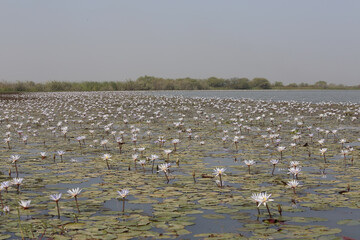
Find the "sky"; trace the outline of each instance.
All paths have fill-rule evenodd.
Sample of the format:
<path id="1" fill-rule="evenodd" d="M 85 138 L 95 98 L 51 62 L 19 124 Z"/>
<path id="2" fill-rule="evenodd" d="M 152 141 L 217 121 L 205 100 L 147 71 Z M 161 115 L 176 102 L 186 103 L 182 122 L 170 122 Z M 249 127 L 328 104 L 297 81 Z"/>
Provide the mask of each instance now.
<path id="1" fill-rule="evenodd" d="M 187 77 L 198 78 L 219 77 L 223 78 L 244 77 L 251 79 L 255 77 L 265 77 L 271 82 L 280 81 L 286 84 L 293 83 L 325 81 L 336 84 L 355 85 L 360 84 L 360 0 L 303 0 L 299 1 L 281 0 L 172 0 L 106 0 L 102 1 L 94 0 L 34 0 L 30 1 L 10 0 L 0 0 L 0 80 L 11 82 L 22 81 L 44 82 L 49 81 L 117 81 L 134 80 L 145 75 L 168 78 L 178 78 Z"/>

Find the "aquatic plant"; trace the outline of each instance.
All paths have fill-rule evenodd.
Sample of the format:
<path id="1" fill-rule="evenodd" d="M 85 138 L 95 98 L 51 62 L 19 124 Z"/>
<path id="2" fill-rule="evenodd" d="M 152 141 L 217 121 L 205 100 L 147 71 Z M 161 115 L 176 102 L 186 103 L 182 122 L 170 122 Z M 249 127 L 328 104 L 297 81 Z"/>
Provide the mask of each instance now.
<path id="1" fill-rule="evenodd" d="M 293 189 L 294 194 L 296 194 L 296 188 L 300 186 L 301 186 L 297 180 L 291 180 L 287 182 L 287 186 Z"/>
<path id="2" fill-rule="evenodd" d="M 220 183 L 219 181 L 220 184 L 220 187 L 223 187 L 223 183 L 222 178 L 223 175 L 227 175 L 224 173 L 226 170 L 225 168 L 215 168 L 214 170 L 213 168 L 213 173 L 215 176 L 215 177 L 219 176 L 220 180 L 219 179 Z"/>
<path id="3" fill-rule="evenodd" d="M 78 212 L 79 213 L 80 213 L 80 209 L 79 208 L 77 196 L 81 193 L 82 189 L 78 188 L 72 188 L 74 189 L 70 189 L 67 191 L 69 196 L 75 199 L 76 205 Z"/>
<path id="4" fill-rule="evenodd" d="M 122 189 L 121 191 L 117 191 L 118 195 L 122 198 L 123 205 L 122 210 L 123 214 L 125 210 L 125 199 L 127 195 L 128 195 L 130 191 L 127 189 Z"/>
<path id="5" fill-rule="evenodd" d="M 271 159 L 270 162 L 273 166 L 272 173 L 272 177 L 274 174 L 275 168 L 276 166 L 279 162 L 279 160 L 275 159 Z"/>
<path id="6" fill-rule="evenodd" d="M 19 204 L 24 210 L 30 208 L 31 200 L 21 200 L 20 199 Z"/>
<path id="7" fill-rule="evenodd" d="M 58 203 L 62 196 L 62 193 L 58 193 L 50 195 L 50 200 L 54 201 L 56 204 L 58 216 L 58 219 L 60 219 L 60 212 L 59 203 Z"/>
<path id="8" fill-rule="evenodd" d="M 324 163 L 326 163 L 326 154 L 327 148 L 321 148 L 320 151 L 321 156 L 322 155 L 324 159 Z"/>
<path id="9" fill-rule="evenodd" d="M 166 178 L 168 184 L 169 183 L 169 179 L 168 172 L 170 165 L 170 163 L 164 163 L 159 165 L 159 170 L 158 172 L 162 171 L 162 173 L 163 171 Z"/>
<path id="10" fill-rule="evenodd" d="M 61 158 L 61 162 L 63 162 L 63 156 L 65 153 L 65 151 L 60 150 L 58 151 L 57 152 L 57 153 L 60 157 Z"/>
<path id="11" fill-rule="evenodd" d="M 17 164 L 17 163 L 20 158 L 20 156 L 18 155 L 12 155 L 11 158 L 11 160 L 15 167 L 16 171 L 16 177 L 20 176 L 19 175 Z"/>
<path id="12" fill-rule="evenodd" d="M 283 146 L 279 146 L 278 148 L 277 146 L 277 151 L 280 152 L 280 160 L 282 160 L 283 154 L 283 152 L 286 148 Z"/>
<path id="13" fill-rule="evenodd" d="M 244 162 L 248 167 L 248 173 L 251 174 L 250 170 L 251 166 L 255 164 L 256 162 L 253 160 L 244 160 Z"/>
<path id="14" fill-rule="evenodd" d="M 104 154 L 102 157 L 102 158 L 106 163 L 108 170 L 110 170 L 109 162 L 111 159 L 111 155 L 109 154 Z"/>

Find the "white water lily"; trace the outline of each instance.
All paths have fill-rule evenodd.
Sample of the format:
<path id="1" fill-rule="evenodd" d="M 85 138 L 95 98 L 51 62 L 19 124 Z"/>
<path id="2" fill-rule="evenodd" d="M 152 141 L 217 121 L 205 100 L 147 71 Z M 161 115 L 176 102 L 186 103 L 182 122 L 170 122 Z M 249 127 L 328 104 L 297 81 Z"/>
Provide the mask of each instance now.
<path id="1" fill-rule="evenodd" d="M 118 195 L 123 198 L 124 198 L 129 194 L 129 190 L 127 189 L 122 189 L 121 191 L 117 191 Z"/>
<path id="2" fill-rule="evenodd" d="M 20 200 L 19 203 L 20 206 L 24 208 L 22 209 L 28 209 L 30 207 L 31 201 L 32 200 Z"/>
<path id="3" fill-rule="evenodd" d="M 70 189 L 66 192 L 68 192 L 69 196 L 74 197 L 76 197 L 81 193 L 82 189 L 78 188 L 72 188 L 74 189 Z"/>
<path id="4" fill-rule="evenodd" d="M 54 194 L 50 195 L 50 199 L 56 202 L 60 200 L 62 196 L 62 193 L 56 193 L 58 194 Z"/>

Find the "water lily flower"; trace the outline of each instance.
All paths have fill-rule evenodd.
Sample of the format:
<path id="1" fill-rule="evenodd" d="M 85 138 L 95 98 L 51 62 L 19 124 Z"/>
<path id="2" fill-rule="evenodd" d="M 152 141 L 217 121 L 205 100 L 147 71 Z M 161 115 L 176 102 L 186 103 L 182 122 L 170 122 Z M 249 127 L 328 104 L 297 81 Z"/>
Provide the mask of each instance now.
<path id="1" fill-rule="evenodd" d="M 50 199 L 56 202 L 57 202 L 61 199 L 62 195 L 62 193 L 56 193 L 58 194 L 54 194 L 50 195 Z"/>
<path id="2" fill-rule="evenodd" d="M 10 160 L 13 162 L 11 163 L 16 163 L 20 158 L 20 156 L 18 155 L 11 155 Z"/>
<path id="3" fill-rule="evenodd" d="M 163 163 L 165 164 L 160 164 L 159 167 L 160 170 L 157 172 L 162 171 L 163 171 L 167 180 L 167 183 L 169 183 L 168 171 L 170 166 L 170 164 L 168 163 Z"/>
<path id="4" fill-rule="evenodd" d="M 25 145 L 27 145 L 28 136 L 27 138 L 27 136 L 23 136 L 22 139 Z"/>
<path id="5" fill-rule="evenodd" d="M 274 175 L 275 167 L 279 162 L 279 160 L 275 159 L 271 159 L 270 162 L 273 166 L 272 175 Z"/>
<path id="6" fill-rule="evenodd" d="M 109 162 L 107 161 L 111 160 L 111 155 L 109 154 L 104 154 L 102 157 L 103 160 L 106 161 L 107 167 L 109 171 L 110 169 Z"/>
<path id="7" fill-rule="evenodd" d="M 121 191 L 117 191 L 118 195 L 122 198 L 123 204 L 123 208 L 122 210 L 124 214 L 125 206 L 125 199 L 128 194 L 129 194 L 129 190 L 127 189 L 122 189 Z"/>
<path id="8" fill-rule="evenodd" d="M 265 206 L 267 206 L 267 202 L 273 201 L 275 200 L 271 199 L 270 198 L 272 194 L 268 194 L 265 192 L 261 192 L 263 193 L 260 193 L 258 198 L 259 200 L 258 208 L 262 203 Z"/>
<path id="9" fill-rule="evenodd" d="M 57 208 L 58 215 L 58 219 L 60 219 L 60 211 L 58 203 L 62 196 L 62 193 L 58 193 L 50 195 L 50 200 L 51 200 L 55 201 Z"/>
<path id="10" fill-rule="evenodd" d="M 20 186 L 22 183 L 24 179 L 22 178 L 13 178 L 13 184 L 17 186 L 17 193 L 19 193 L 20 187 Z"/>
<path id="11" fill-rule="evenodd" d="M 216 168 L 212 170 L 215 171 L 212 173 L 216 176 L 215 177 L 219 176 L 220 180 L 220 187 L 223 187 L 222 183 L 223 183 L 222 179 L 222 175 L 226 175 L 224 172 L 227 170 L 224 168 Z"/>
<path id="12" fill-rule="evenodd" d="M 20 158 L 20 156 L 18 155 L 12 155 L 10 158 L 10 159 L 12 162 L 13 163 L 14 163 L 16 171 L 16 176 L 17 178 L 19 174 L 18 171 L 17 163 Z"/>
<path id="13" fill-rule="evenodd" d="M 251 197 L 252 199 L 257 205 L 258 211 L 259 216 L 260 214 L 259 208 L 261 205 L 262 204 L 267 207 L 267 208 L 270 218 L 272 218 L 272 216 L 271 214 L 267 203 L 273 201 L 275 201 L 269 197 L 271 197 L 271 194 L 268 195 L 266 192 L 261 192 L 263 193 L 253 193 Z"/>
<path id="14" fill-rule="evenodd" d="M 248 173 L 251 174 L 250 171 L 250 167 L 256 163 L 254 160 L 245 160 L 244 162 L 248 167 Z"/>
<path id="15" fill-rule="evenodd" d="M 57 151 L 57 152 L 61 159 L 61 162 L 63 162 L 63 156 L 65 153 L 65 151 L 59 150 L 61 151 Z"/>
<path id="16" fill-rule="evenodd" d="M 3 212 L 6 214 L 7 214 L 11 211 L 10 210 L 9 206 L 4 206 L 3 208 Z"/>
<path id="17" fill-rule="evenodd" d="M 129 194 L 129 190 L 127 189 L 122 189 L 121 191 L 117 191 L 117 192 L 119 195 L 120 196 L 123 198 L 124 198 Z"/>
<path id="18" fill-rule="evenodd" d="M 11 139 L 12 138 L 8 137 L 4 139 L 4 142 L 8 145 L 8 149 L 11 149 L 11 145 L 10 144 Z"/>
<path id="19" fill-rule="evenodd" d="M 325 141 L 325 139 L 322 139 L 318 140 L 319 145 L 322 146 L 323 146 L 323 145 Z"/>
<path id="20" fill-rule="evenodd" d="M 290 161 L 290 167 L 296 167 L 300 165 L 300 162 L 298 161 Z"/>
<path id="21" fill-rule="evenodd" d="M 23 209 L 28 209 L 30 206 L 31 200 L 21 200 L 20 202 L 19 200 L 19 204 L 22 208 L 23 206 Z"/>
<path id="22" fill-rule="evenodd" d="M 173 138 L 172 143 L 174 146 L 174 153 L 176 150 L 177 144 L 181 142 L 180 141 L 179 139 L 174 139 Z"/>
<path id="23" fill-rule="evenodd" d="M 278 152 L 280 152 L 280 160 L 282 160 L 282 156 L 283 152 L 286 148 L 283 146 L 278 146 L 277 149 Z"/>
<path id="24" fill-rule="evenodd" d="M 213 169 L 214 173 L 212 174 L 215 174 L 215 177 L 223 175 L 227 175 L 224 173 L 226 170 L 226 168 L 217 168 Z"/>
<path id="25" fill-rule="evenodd" d="M 267 203 L 270 202 L 274 201 L 274 199 L 271 199 L 271 194 L 266 194 L 266 192 L 262 192 L 261 194 L 260 192 L 259 198 L 258 196 L 259 202 L 258 206 L 259 208 L 262 203 L 267 208 L 270 218 L 272 218 L 269 207 Z"/>
<path id="26" fill-rule="evenodd" d="M 134 166 L 136 170 L 136 162 L 138 158 L 138 154 L 133 154 L 132 157 L 134 162 Z"/>
<path id="27" fill-rule="evenodd" d="M 155 161 L 156 160 L 159 158 L 158 155 L 152 154 L 150 157 L 151 162 L 152 160 L 152 174 L 153 172 Z"/>
<path id="28" fill-rule="evenodd" d="M 301 186 L 297 180 L 291 180 L 287 182 L 287 187 L 289 187 L 293 189 L 294 194 L 296 194 L 295 188 L 298 187 L 300 187 Z"/>
<path id="29" fill-rule="evenodd" d="M 257 207 L 260 205 L 257 205 L 261 202 L 260 195 L 262 193 L 253 193 L 251 197 L 252 200 L 256 203 Z"/>
<path id="30" fill-rule="evenodd" d="M 5 181 L 1 183 L 1 186 L 3 190 L 4 188 L 6 192 L 8 192 L 8 188 L 10 187 L 12 183 L 9 181 Z"/>
<path id="31" fill-rule="evenodd" d="M 42 160 L 46 158 L 47 157 L 47 153 L 45 152 L 40 152 L 41 158 Z"/>
<path id="32" fill-rule="evenodd" d="M 145 172 L 145 168 L 146 160 L 141 160 L 137 163 L 143 167 L 143 171 Z"/>
<path id="33" fill-rule="evenodd" d="M 290 167 L 289 170 L 288 174 L 292 174 L 294 178 L 298 179 L 296 178 L 298 178 L 298 174 L 301 172 L 301 168 L 299 167 Z"/>
<path id="34" fill-rule="evenodd" d="M 73 188 L 75 189 L 71 189 L 67 191 L 69 195 L 75 199 L 76 204 L 78 212 L 79 214 L 80 212 L 80 210 L 78 205 L 77 196 L 81 193 L 82 189 L 78 188 Z"/>
<path id="35" fill-rule="evenodd" d="M 326 154 L 325 154 L 327 150 L 327 148 L 322 148 L 318 151 L 320 151 L 320 154 L 324 157 L 324 161 L 326 164 Z"/>
<path id="36" fill-rule="evenodd" d="M 346 143 L 346 139 L 342 139 L 338 142 L 341 143 L 343 149 L 344 146 L 344 143 Z"/>
<path id="37" fill-rule="evenodd" d="M 137 149 L 141 154 L 141 158 L 142 157 L 144 156 L 144 152 L 146 148 L 145 147 L 142 147 Z"/>
<path id="38" fill-rule="evenodd" d="M 70 196 L 75 198 L 76 197 L 81 193 L 82 189 L 78 188 L 73 188 L 75 189 L 71 189 L 67 191 Z"/>
<path id="39" fill-rule="evenodd" d="M 164 152 L 165 153 L 167 157 L 167 161 L 169 161 L 169 156 L 171 152 L 172 154 L 172 150 L 170 149 L 165 149 Z"/>
<path id="40" fill-rule="evenodd" d="M 102 139 L 104 140 L 101 140 L 100 144 L 102 145 L 105 150 L 107 150 L 107 148 L 108 140 L 106 139 Z"/>
<path id="41" fill-rule="evenodd" d="M 122 146 L 124 143 L 123 138 L 122 137 L 118 137 L 116 140 L 118 144 L 119 148 L 120 155 L 122 152 Z"/>

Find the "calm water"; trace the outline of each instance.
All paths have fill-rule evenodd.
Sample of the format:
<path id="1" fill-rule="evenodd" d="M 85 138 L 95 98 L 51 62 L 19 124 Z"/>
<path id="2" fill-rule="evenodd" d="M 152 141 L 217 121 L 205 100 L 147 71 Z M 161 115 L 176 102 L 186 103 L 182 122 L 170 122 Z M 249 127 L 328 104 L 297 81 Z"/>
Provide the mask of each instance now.
<path id="1" fill-rule="evenodd" d="M 345 102 L 360 103 L 360 90 L 224 90 L 220 91 L 214 90 L 215 91 L 203 90 L 195 90 L 193 91 L 153 91 L 147 92 L 147 94 L 158 95 L 173 96 L 196 97 L 217 97 L 224 98 L 228 97 L 235 98 L 247 98 L 259 100 L 288 101 L 309 102 L 317 103 L 318 102 Z"/>

